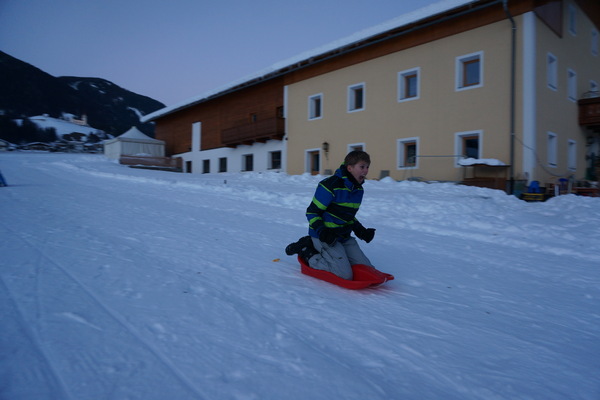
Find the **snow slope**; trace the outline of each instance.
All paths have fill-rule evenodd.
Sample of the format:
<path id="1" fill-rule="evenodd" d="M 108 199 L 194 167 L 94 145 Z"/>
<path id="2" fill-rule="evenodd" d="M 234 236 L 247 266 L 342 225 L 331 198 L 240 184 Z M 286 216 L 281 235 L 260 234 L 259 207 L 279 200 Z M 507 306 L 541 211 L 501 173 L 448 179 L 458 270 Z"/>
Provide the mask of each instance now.
<path id="1" fill-rule="evenodd" d="M 104 136 L 104 132 L 93 127 L 80 125 L 64 120 L 43 115 L 28 118 L 30 121 L 36 124 L 41 129 L 55 128 L 58 138 L 74 133 L 80 133 L 85 135 L 96 134 L 100 136 Z M 17 120 L 20 124 L 22 120 Z"/>
<path id="2" fill-rule="evenodd" d="M 194 175 L 125 168 L 96 155 L 24 153 L 0 153 L 0 168 L 10 187 L 0 188 L 0 327 L 0 399 L 34 399 L 303 399 L 590 399 L 600 399 L 600 199 L 564 196 L 542 203 L 526 203 L 497 191 L 444 184 L 368 180 L 359 218 L 365 226 L 378 228 L 374 241 L 361 246 L 377 266 L 397 279 L 373 290 L 349 291 L 302 275 L 293 257 L 284 256 L 283 247 L 306 233 L 305 211 L 319 177 L 262 173 Z"/>

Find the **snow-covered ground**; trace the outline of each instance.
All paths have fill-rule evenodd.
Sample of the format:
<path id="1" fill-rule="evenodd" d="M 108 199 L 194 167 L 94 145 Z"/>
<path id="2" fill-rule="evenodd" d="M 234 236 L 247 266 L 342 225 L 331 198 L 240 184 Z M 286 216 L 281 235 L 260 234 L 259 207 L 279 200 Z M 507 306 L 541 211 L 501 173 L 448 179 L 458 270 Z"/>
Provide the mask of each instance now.
<path id="1" fill-rule="evenodd" d="M 365 226 L 378 228 L 374 241 L 361 246 L 378 268 L 395 275 L 396 279 L 372 290 L 350 291 L 302 275 L 294 258 L 285 256 L 284 247 L 306 233 L 305 211 L 319 177 L 264 173 L 196 175 L 132 169 L 110 162 L 100 155 L 0 153 L 0 169 L 10 186 L 0 188 L 0 398 L 13 400 L 80 399 L 284 399 L 288 400 L 351 399 L 463 399 L 600 399 L 600 198 L 562 196 L 543 203 L 526 203 L 498 191 L 443 184 L 368 180 L 359 218 Z"/>

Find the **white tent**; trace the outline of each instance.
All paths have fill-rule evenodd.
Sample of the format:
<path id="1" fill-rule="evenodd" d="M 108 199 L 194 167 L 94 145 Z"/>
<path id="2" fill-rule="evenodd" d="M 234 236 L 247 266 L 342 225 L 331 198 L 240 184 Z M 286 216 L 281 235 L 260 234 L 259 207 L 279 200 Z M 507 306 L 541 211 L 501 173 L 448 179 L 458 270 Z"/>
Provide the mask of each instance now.
<path id="1" fill-rule="evenodd" d="M 132 156 L 137 155 L 164 157 L 165 153 L 164 147 L 165 143 L 164 141 L 151 138 L 140 131 L 136 127 L 132 127 L 128 131 L 113 139 L 107 140 L 104 143 L 104 154 L 107 158 L 114 159 L 118 159 L 124 155 L 128 155 Z"/>

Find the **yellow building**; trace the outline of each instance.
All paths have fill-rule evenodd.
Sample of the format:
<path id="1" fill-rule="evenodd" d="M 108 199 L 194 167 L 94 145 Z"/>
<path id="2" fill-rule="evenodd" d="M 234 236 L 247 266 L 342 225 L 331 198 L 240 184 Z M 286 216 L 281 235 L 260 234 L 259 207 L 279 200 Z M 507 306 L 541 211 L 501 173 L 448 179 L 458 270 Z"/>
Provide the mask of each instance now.
<path id="1" fill-rule="evenodd" d="M 598 55 L 598 27 L 575 1 L 547 2 L 540 8 L 528 1 L 511 1 L 506 9 L 501 2 L 480 2 L 446 12 L 456 13 L 452 19 L 445 14 L 411 22 L 389 38 L 353 51 L 356 59 L 371 46 L 390 46 L 394 51 L 295 82 L 287 86 L 287 171 L 292 174 L 312 172 L 328 173 L 336 169 L 346 153 L 353 148 L 362 148 L 372 155 L 371 177 L 390 176 L 396 180 L 412 179 L 459 181 L 479 175 L 484 178 L 503 177 L 529 181 L 553 182 L 561 178 L 586 179 L 586 146 L 598 141 L 598 133 L 578 123 L 578 100 L 588 91 L 597 91 L 600 80 L 600 59 Z M 460 165 L 483 164 L 475 167 Z M 464 158 L 478 159 L 464 162 Z"/>

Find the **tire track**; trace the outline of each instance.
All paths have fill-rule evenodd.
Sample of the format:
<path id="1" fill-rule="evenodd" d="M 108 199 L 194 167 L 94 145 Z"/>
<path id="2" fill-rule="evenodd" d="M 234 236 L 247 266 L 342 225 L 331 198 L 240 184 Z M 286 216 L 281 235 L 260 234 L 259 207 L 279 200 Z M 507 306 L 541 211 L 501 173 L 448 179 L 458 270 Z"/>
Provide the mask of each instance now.
<path id="1" fill-rule="evenodd" d="M 84 284 L 59 263 L 55 261 L 41 250 L 35 248 L 31 242 L 24 238 L 17 232 L 6 226 L 4 227 L 13 233 L 13 237 L 17 237 L 28 245 L 28 247 L 37 252 L 41 258 L 36 269 L 38 271 L 42 259 L 48 261 L 44 265 L 45 269 L 51 264 L 58 271 L 81 290 L 91 301 L 95 305 L 106 314 L 114 321 L 127 333 L 134 338 L 133 342 L 140 343 L 154 358 L 158 360 L 163 367 L 167 369 L 178 382 L 191 394 L 194 399 L 202 399 L 206 397 L 196 385 L 188 379 L 186 375 L 181 371 L 177 367 L 172 360 L 154 346 L 119 314 L 105 304 Z M 51 358 L 44 349 L 44 346 L 37 337 L 38 335 L 34 332 L 24 323 L 25 319 L 23 312 L 19 308 L 18 303 L 13 294 L 9 296 L 19 314 L 21 328 L 27 332 L 29 340 L 35 345 L 54 376 L 60 387 L 61 391 L 65 393 L 64 399 L 75 398 L 67 391 L 67 386 L 59 373 L 55 367 Z M 10 294 L 8 286 L 1 276 L 3 288 Z M 36 304 L 41 304 L 39 298 L 39 286 L 36 290 Z M 38 309 L 36 313 L 42 312 Z"/>

